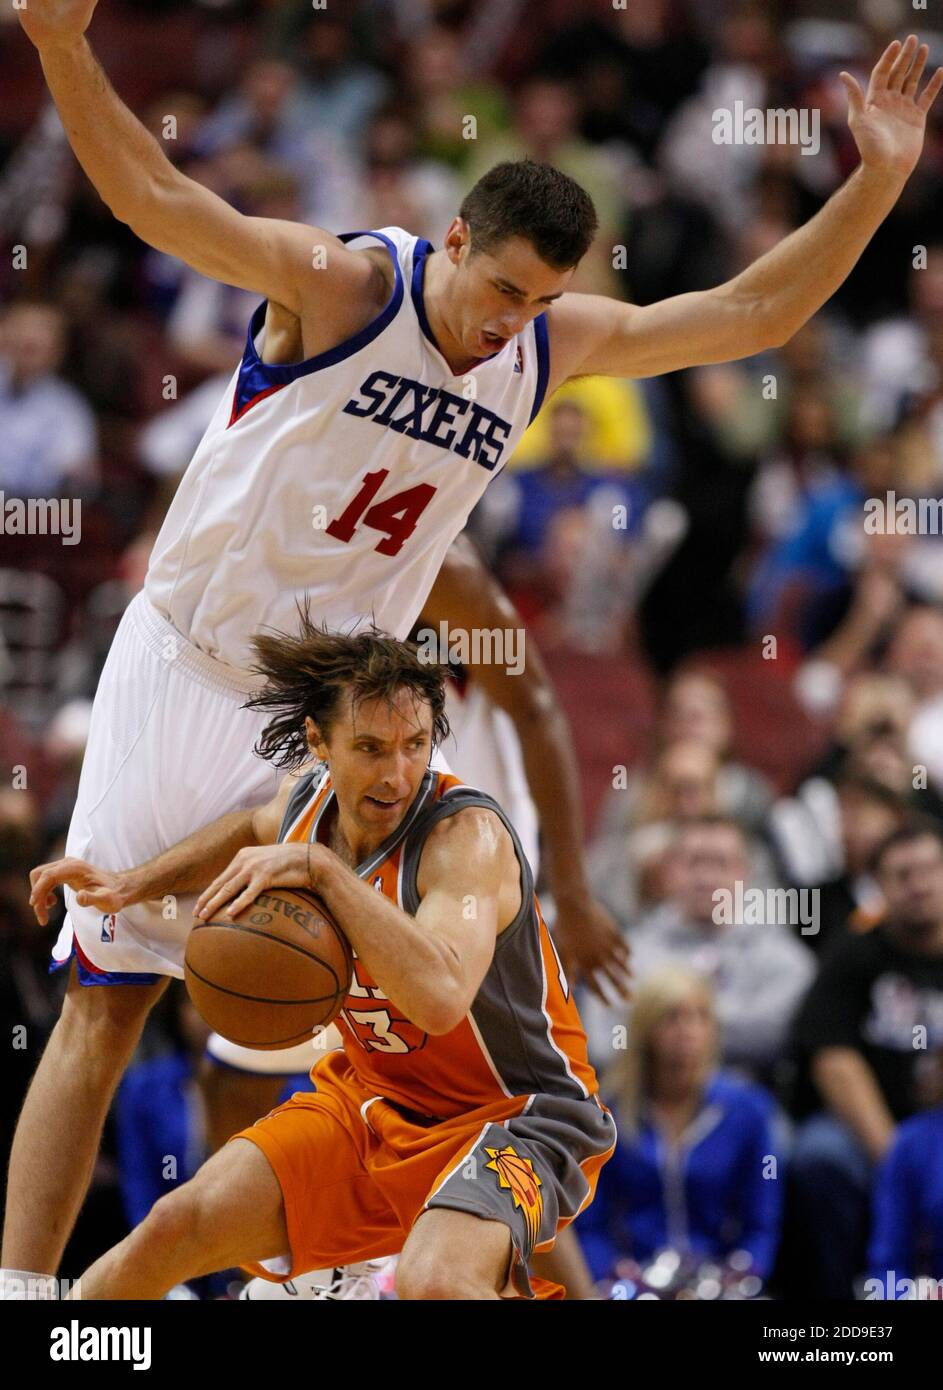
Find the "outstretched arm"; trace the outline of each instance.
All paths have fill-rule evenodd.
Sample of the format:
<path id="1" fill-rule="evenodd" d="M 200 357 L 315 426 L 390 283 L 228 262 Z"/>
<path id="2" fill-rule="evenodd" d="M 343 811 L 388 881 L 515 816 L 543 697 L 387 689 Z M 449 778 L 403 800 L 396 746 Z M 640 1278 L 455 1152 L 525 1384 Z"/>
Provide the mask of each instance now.
<path id="1" fill-rule="evenodd" d="M 109 871 L 72 856 L 36 867 L 30 872 L 31 890 L 30 903 L 39 924 L 46 925 L 55 899 L 54 888 L 66 884 L 76 892 L 78 904 L 106 913 L 117 912 L 135 903 L 160 899 L 168 895 L 190 895 L 199 892 L 229 864 L 239 862 L 241 852 L 249 847 L 273 845 L 296 777 L 291 775 L 284 778 L 274 799 L 258 807 L 228 813 L 142 865 L 122 871 Z M 302 865 L 295 883 L 307 882 Z M 283 886 L 292 886 L 282 878 Z"/>
<path id="2" fill-rule="evenodd" d="M 348 251 L 340 240 L 322 229 L 276 219 L 248 217 L 174 167 L 153 137 L 117 96 L 83 36 L 98 0 L 31 0 L 18 13 L 22 26 L 38 51 L 46 80 L 74 153 L 94 186 L 114 215 L 151 246 L 178 257 L 204 275 L 265 296 L 299 314 L 313 287 L 320 294 L 330 285 L 331 299 L 379 296 L 375 268 L 367 257 Z M 312 274 L 314 246 L 325 247 L 323 268 Z"/>
<path id="3" fill-rule="evenodd" d="M 564 295 L 550 312 L 552 356 L 564 378 L 589 373 L 641 378 L 688 367 L 739 359 L 785 343 L 818 311 L 849 275 L 877 228 L 895 204 L 921 153 L 927 114 L 943 83 L 942 67 L 918 93 L 928 48 L 911 35 L 903 45 L 895 39 L 873 69 L 866 95 L 849 73 L 840 74 L 849 94 L 849 124 L 861 156 L 861 165 L 816 215 L 735 278 L 711 290 L 684 294 L 646 306 L 634 306 L 601 296 Z"/>

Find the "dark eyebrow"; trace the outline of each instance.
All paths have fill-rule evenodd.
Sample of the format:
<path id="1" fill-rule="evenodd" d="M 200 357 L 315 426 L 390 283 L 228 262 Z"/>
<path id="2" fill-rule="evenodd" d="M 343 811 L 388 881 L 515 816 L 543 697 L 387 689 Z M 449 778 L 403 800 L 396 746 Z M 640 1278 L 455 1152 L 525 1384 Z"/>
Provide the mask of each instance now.
<path id="1" fill-rule="evenodd" d="M 494 283 L 510 290 L 521 297 L 526 297 L 525 292 L 517 287 L 511 282 L 501 277 L 496 277 Z M 550 303 L 561 297 L 563 292 L 562 291 L 554 294 L 542 297 L 538 302 L 546 303 Z"/>

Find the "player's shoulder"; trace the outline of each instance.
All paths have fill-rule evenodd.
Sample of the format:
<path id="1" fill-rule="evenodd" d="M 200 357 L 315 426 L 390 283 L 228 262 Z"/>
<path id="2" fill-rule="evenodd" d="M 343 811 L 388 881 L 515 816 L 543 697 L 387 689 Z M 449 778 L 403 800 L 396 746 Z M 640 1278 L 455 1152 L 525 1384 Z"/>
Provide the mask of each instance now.
<path id="1" fill-rule="evenodd" d="M 297 816 L 326 778 L 328 764 L 316 759 L 307 759 L 303 764 L 285 773 L 273 798 L 255 812 L 254 825 L 256 835 L 260 843 L 276 843 L 283 826 Z"/>
<path id="2" fill-rule="evenodd" d="M 482 868 L 489 863 L 499 863 L 514 852 L 513 840 L 498 810 L 487 806 L 471 805 L 457 809 L 435 819 L 424 837 L 422 860 L 424 869 L 436 865 L 446 869 L 451 866 L 474 864 Z"/>
<path id="3" fill-rule="evenodd" d="M 631 312 L 631 306 L 622 301 L 607 296 L 569 291 L 563 294 L 546 312 L 550 365 L 550 379 L 548 393 L 570 378 L 581 374 L 585 360 L 615 329 L 620 316 Z"/>

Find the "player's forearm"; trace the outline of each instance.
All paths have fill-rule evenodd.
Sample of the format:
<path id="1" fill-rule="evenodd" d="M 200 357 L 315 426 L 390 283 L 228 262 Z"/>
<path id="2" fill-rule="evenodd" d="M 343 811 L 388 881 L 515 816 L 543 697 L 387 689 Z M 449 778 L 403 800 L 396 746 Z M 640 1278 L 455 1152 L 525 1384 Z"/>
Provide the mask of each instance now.
<path id="1" fill-rule="evenodd" d="M 741 273 L 730 285 L 741 299 L 759 306 L 757 322 L 762 325 L 762 333 L 772 341 L 786 341 L 816 313 L 846 279 L 872 237 L 897 200 L 906 180 L 902 176 L 873 171 L 862 164 L 816 215 Z"/>
<path id="2" fill-rule="evenodd" d="M 812 1071 L 814 1081 L 830 1109 L 850 1127 L 873 1159 L 877 1161 L 884 1155 L 893 1137 L 895 1127 L 893 1118 L 870 1067 L 861 1055 L 851 1048 L 826 1048 L 814 1059 Z"/>
<path id="3" fill-rule="evenodd" d="M 445 1033 L 454 1025 L 452 1001 L 458 986 L 457 964 L 445 945 L 389 900 L 351 872 L 335 855 L 315 859 L 314 888 L 338 923 L 384 996 L 393 1001 L 411 1023 L 431 1034 Z"/>
<path id="4" fill-rule="evenodd" d="M 117 96 L 84 36 L 61 43 L 44 44 L 38 51 L 46 80 L 74 154 L 105 203 L 120 220 L 130 222 L 146 199 L 148 190 L 175 171 L 156 140 Z"/>
<path id="5" fill-rule="evenodd" d="M 556 902 L 581 903 L 590 897 L 583 845 L 583 824 L 578 771 L 568 721 L 554 698 L 552 703 L 535 708 L 531 716 L 516 721 L 529 788 L 537 810 L 546 854 L 550 887 Z"/>
<path id="6" fill-rule="evenodd" d="M 254 811 L 250 809 L 229 813 L 188 837 L 160 855 L 129 871 L 125 876 L 131 902 L 161 899 L 169 895 L 192 895 L 200 892 L 227 868 L 238 850 L 258 844 L 254 828 Z"/>

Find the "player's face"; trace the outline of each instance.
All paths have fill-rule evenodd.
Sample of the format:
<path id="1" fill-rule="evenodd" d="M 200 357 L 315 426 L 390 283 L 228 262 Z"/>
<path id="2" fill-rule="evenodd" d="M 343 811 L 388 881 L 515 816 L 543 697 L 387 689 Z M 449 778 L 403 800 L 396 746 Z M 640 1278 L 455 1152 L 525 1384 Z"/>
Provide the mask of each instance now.
<path id="1" fill-rule="evenodd" d="M 471 252 L 466 223 L 459 223 L 466 231 L 466 238 L 453 258 L 458 272 L 455 284 L 455 321 L 452 330 L 470 356 L 482 358 L 496 354 L 533 319 L 546 310 L 565 290 L 574 272 L 574 267 L 561 272 L 540 259 L 529 240 L 517 236 L 509 238 L 489 252 Z"/>
<path id="2" fill-rule="evenodd" d="M 327 757 L 341 814 L 366 837 L 381 841 L 395 829 L 417 794 L 432 753 L 432 713 L 429 705 L 405 689 L 398 691 L 391 705 L 384 700 L 368 701 L 347 709 L 343 717 L 335 722 L 321 756 Z"/>

